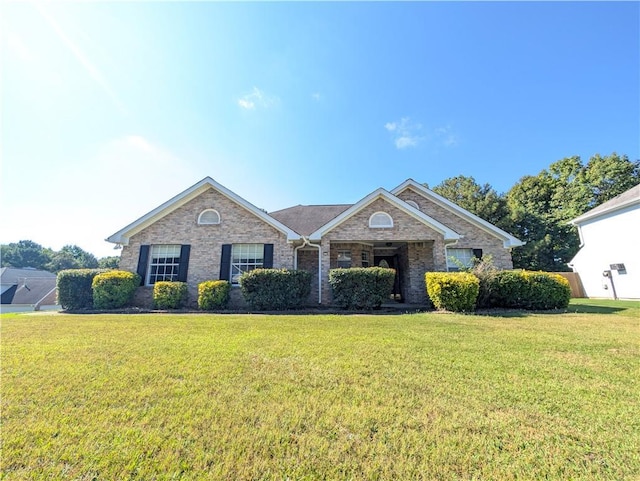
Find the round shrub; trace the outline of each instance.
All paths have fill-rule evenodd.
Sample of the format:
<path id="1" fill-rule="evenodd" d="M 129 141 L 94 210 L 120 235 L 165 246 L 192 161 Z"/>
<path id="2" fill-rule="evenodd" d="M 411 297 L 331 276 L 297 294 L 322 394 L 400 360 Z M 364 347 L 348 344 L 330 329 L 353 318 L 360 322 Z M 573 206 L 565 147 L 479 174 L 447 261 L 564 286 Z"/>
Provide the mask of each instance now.
<path id="1" fill-rule="evenodd" d="M 182 282 L 159 281 L 154 284 L 153 294 L 154 306 L 158 309 L 179 309 L 185 306 L 187 299 L 188 291 L 186 283 Z"/>
<path id="2" fill-rule="evenodd" d="M 227 305 L 229 301 L 230 291 L 231 286 L 229 282 L 224 280 L 212 280 L 203 282 L 198 285 L 198 307 L 203 310 L 209 310 L 224 309 Z"/>
<path id="3" fill-rule="evenodd" d="M 474 311 L 479 292 L 479 281 L 477 277 L 470 273 L 466 272 L 456 272 L 452 273 L 442 272 L 429 272 L 425 274 L 425 278 L 427 289 L 427 293 L 436 308 L 456 312 L 467 312 Z"/>
<path id="4" fill-rule="evenodd" d="M 565 309 L 570 302 L 571 292 L 569 282 L 563 277 L 557 274 L 541 272 L 521 271 L 503 271 L 496 274 L 492 291 L 491 304 L 497 307 L 515 308 L 533 310 Z"/>
<path id="5" fill-rule="evenodd" d="M 93 298 L 93 306 L 97 309 L 117 309 L 130 304 L 137 288 L 140 284 L 140 275 L 131 272 L 119 270 L 114 270 L 98 274 L 94 277 L 92 282 Z"/>

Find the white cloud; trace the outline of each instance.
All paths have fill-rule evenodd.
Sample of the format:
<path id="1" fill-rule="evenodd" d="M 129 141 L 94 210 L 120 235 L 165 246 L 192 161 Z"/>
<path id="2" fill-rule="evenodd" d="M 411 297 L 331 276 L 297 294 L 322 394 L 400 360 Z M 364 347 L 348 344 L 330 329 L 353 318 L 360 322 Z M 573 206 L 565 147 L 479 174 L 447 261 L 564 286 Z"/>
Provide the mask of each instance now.
<path id="1" fill-rule="evenodd" d="M 257 107 L 264 108 L 269 108 L 277 104 L 279 100 L 278 97 L 269 95 L 256 87 L 254 87 L 250 93 L 244 95 L 237 100 L 238 105 L 245 110 L 253 110 Z"/>
<path id="2" fill-rule="evenodd" d="M 454 146 L 458 144 L 459 140 L 458 136 L 453 132 L 451 126 L 444 127 L 440 127 L 435 130 L 435 135 L 445 146 L 449 147 Z"/>
<path id="3" fill-rule="evenodd" d="M 423 126 L 419 123 L 412 123 L 410 117 L 402 117 L 399 121 L 393 122 L 389 122 L 385 124 L 385 129 L 393 134 L 393 140 L 397 149 L 402 150 L 411 147 L 415 147 L 426 138 L 422 134 Z"/>
<path id="4" fill-rule="evenodd" d="M 321 94 L 319 92 L 315 92 L 311 94 L 312 99 L 317 102 L 319 102 L 322 98 Z"/>

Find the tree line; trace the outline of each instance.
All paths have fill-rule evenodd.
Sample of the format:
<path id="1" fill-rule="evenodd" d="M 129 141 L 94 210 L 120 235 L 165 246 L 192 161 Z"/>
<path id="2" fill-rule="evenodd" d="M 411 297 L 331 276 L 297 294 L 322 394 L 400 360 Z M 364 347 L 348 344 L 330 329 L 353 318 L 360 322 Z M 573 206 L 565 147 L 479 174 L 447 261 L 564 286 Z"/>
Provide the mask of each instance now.
<path id="1" fill-rule="evenodd" d="M 585 165 L 578 156 L 568 157 L 553 163 L 536 175 L 523 176 L 507 193 L 498 193 L 489 183 L 479 185 L 473 177 L 461 175 L 447 179 L 431 189 L 435 192 L 527 243 L 513 250 L 512 255 L 515 268 L 555 272 L 569 270 L 567 264 L 579 250 L 579 241 L 577 230 L 569 221 L 640 183 L 640 160 L 630 161 L 627 156 L 613 153 L 607 156 L 593 155 Z M 2 267 L 29 267 L 56 272 L 66 269 L 79 268 L 117 268 L 119 257 L 113 256 L 99 259 L 75 245 L 68 245 L 56 252 L 27 239 L 17 242 L 0 246 Z"/>
<path id="2" fill-rule="evenodd" d="M 56 251 L 29 240 L 22 240 L 16 243 L 4 244 L 0 246 L 1 267 L 33 268 L 56 273 L 62 270 L 84 268 L 118 268 L 119 256 L 105 257 L 98 259 L 92 254 L 75 245 L 67 245 Z"/>
<path id="3" fill-rule="evenodd" d="M 499 194 L 489 184 L 479 185 L 474 178 L 463 175 L 447 179 L 434 187 L 433 191 L 526 242 L 524 246 L 515 248 L 512 253 L 514 268 L 555 272 L 569 270 L 567 264 L 579 250 L 580 241 L 576 227 L 569 224 L 571 220 L 626 191 L 640 183 L 640 161 L 630 161 L 627 156 L 614 153 L 608 156 L 594 155 L 585 165 L 578 156 L 568 157 L 553 163 L 536 175 L 528 175 L 521 178 L 507 193 Z"/>

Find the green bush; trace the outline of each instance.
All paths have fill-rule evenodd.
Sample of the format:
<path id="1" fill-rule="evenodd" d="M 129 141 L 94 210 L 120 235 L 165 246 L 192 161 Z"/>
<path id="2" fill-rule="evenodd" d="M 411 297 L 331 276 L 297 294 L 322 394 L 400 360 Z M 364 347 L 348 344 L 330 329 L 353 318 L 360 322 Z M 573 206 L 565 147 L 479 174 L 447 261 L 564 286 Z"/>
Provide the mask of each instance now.
<path id="1" fill-rule="evenodd" d="M 182 282 L 159 281 L 154 284 L 153 294 L 154 306 L 159 309 L 179 309 L 185 306 L 188 292 L 186 283 Z"/>
<path id="2" fill-rule="evenodd" d="M 436 308 L 456 312 L 467 312 L 475 310 L 476 303 L 479 292 L 479 279 L 473 274 L 466 272 L 426 272 L 425 278 L 427 293 Z"/>
<path id="3" fill-rule="evenodd" d="M 569 282 L 563 277 L 557 274 L 540 272 L 520 271 L 503 271 L 496 274 L 491 297 L 491 305 L 496 307 L 515 308 L 533 310 L 564 309 L 568 306 L 571 294 Z"/>
<path id="4" fill-rule="evenodd" d="M 393 291 L 395 276 L 395 270 L 390 268 L 373 267 L 367 268 L 332 269 L 329 273 L 329 283 L 332 289 L 334 304 L 346 309 L 368 309 L 379 308 L 383 302 L 389 299 Z"/>
<path id="5" fill-rule="evenodd" d="M 203 282 L 198 285 L 198 307 L 203 310 L 207 310 L 224 309 L 227 305 L 229 300 L 231 284 L 225 280 L 212 280 Z"/>
<path id="6" fill-rule="evenodd" d="M 140 275 L 131 272 L 119 270 L 114 270 L 101 273 L 95 276 L 92 281 L 93 299 L 93 307 L 97 309 L 117 309 L 130 304 L 137 288 L 140 284 Z"/>
<path id="7" fill-rule="evenodd" d="M 57 301 L 65 310 L 88 309 L 93 308 L 93 297 L 92 284 L 94 277 L 107 271 L 104 269 L 70 269 L 61 271 L 57 274 Z"/>
<path id="8" fill-rule="evenodd" d="M 284 269 L 256 269 L 242 274 L 239 280 L 243 296 L 252 308 L 259 310 L 282 310 L 300 307 L 307 301 L 311 287 L 311 276 L 309 272 Z"/>

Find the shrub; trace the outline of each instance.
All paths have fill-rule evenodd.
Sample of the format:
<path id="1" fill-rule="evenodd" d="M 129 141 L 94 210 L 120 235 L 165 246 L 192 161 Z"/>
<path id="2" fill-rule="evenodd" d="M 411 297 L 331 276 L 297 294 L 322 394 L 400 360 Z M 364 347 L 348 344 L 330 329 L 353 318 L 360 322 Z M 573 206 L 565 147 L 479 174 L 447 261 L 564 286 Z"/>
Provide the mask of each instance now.
<path id="1" fill-rule="evenodd" d="M 492 307 L 492 295 L 495 288 L 495 280 L 496 276 L 500 270 L 494 266 L 492 255 L 487 255 L 478 260 L 475 261 L 473 267 L 467 272 L 469 272 L 477 277 L 479 281 L 479 291 L 476 303 L 476 308 L 487 308 Z"/>
<path id="2" fill-rule="evenodd" d="M 209 310 L 222 309 L 227 306 L 229 299 L 231 285 L 228 281 L 222 280 L 211 280 L 203 282 L 198 285 L 198 307 L 203 310 Z"/>
<path id="3" fill-rule="evenodd" d="M 492 305 L 497 307 L 516 308 L 534 310 L 563 309 L 568 306 L 571 294 L 569 282 L 558 274 L 524 271 L 503 271 L 496 274 L 491 300 Z"/>
<path id="4" fill-rule="evenodd" d="M 479 292 L 479 279 L 474 275 L 468 272 L 426 272 L 425 277 L 427 289 L 427 293 L 436 308 L 457 312 L 465 312 L 474 311 Z"/>
<path id="5" fill-rule="evenodd" d="M 94 277 L 107 271 L 104 269 L 70 269 L 61 271 L 57 274 L 57 301 L 63 308 L 68 310 L 83 309 L 89 309 L 93 308 L 93 297 L 92 284 Z"/>
<path id="6" fill-rule="evenodd" d="M 366 309 L 379 308 L 383 302 L 389 299 L 393 291 L 395 276 L 395 270 L 389 268 L 372 267 L 366 268 L 332 269 L 329 273 L 329 281 L 333 294 L 333 302 L 340 307 L 347 309 Z"/>
<path id="7" fill-rule="evenodd" d="M 311 287 L 311 273 L 301 270 L 297 271 L 285 269 L 256 269 L 242 274 L 239 280 L 243 296 L 252 308 L 259 310 L 281 310 L 290 309 L 302 306 L 307 301 Z"/>
<path id="8" fill-rule="evenodd" d="M 188 291 L 186 283 L 182 282 L 159 281 L 154 284 L 153 294 L 154 306 L 159 309 L 180 309 L 186 304 Z"/>
<path id="9" fill-rule="evenodd" d="M 131 303 L 136 290 L 140 283 L 140 275 L 131 272 L 119 270 L 114 270 L 101 273 L 95 276 L 92 281 L 93 299 L 93 307 L 97 309 L 117 309 Z"/>

